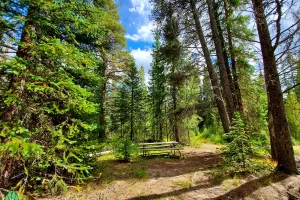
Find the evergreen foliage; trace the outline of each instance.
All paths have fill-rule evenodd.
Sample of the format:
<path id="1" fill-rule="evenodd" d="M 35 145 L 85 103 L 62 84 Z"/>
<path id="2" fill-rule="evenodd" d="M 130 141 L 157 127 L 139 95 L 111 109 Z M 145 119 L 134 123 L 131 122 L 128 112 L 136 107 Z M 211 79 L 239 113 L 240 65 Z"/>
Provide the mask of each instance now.
<path id="1" fill-rule="evenodd" d="M 153 61 L 151 66 L 149 83 L 146 83 L 144 67 L 136 65 L 131 55 L 126 49 L 125 30 L 120 23 L 118 8 L 114 0 L 79 0 L 73 1 L 55 0 L 2 0 L 0 4 L 0 188 L 23 191 L 48 188 L 52 194 L 65 192 L 68 184 L 81 183 L 90 177 L 96 160 L 95 155 L 101 151 L 104 142 L 113 138 L 121 138 L 115 145 L 115 154 L 120 160 L 130 161 L 137 151 L 136 145 L 132 142 L 175 140 L 179 142 L 189 143 L 192 135 L 199 139 L 208 138 L 212 141 L 226 143 L 222 149 L 226 164 L 235 171 L 251 171 L 255 166 L 251 163 L 255 149 L 271 149 L 271 157 L 278 162 L 278 169 L 288 173 L 297 173 L 290 136 L 300 141 L 300 82 L 299 41 L 295 39 L 299 36 L 299 17 L 295 14 L 295 24 L 282 31 L 283 18 L 290 15 L 295 1 L 276 1 L 267 5 L 261 0 L 244 1 L 238 0 L 175 1 L 152 0 L 152 19 L 156 22 L 155 41 L 152 50 Z M 248 29 L 251 17 L 255 18 L 260 41 L 256 41 L 255 30 Z M 249 16 L 239 11 L 247 9 L 252 1 L 253 16 Z M 252 46 L 257 43 L 261 45 L 262 57 Z M 264 70 L 260 69 L 262 59 Z M 145 174 L 136 173 L 138 177 Z"/>
<path id="2" fill-rule="evenodd" d="M 142 89 L 142 85 L 140 77 L 140 75 L 134 62 L 130 62 L 129 65 L 129 70 L 127 74 L 127 78 L 124 81 L 130 96 L 129 105 L 129 110 L 130 130 L 130 138 L 133 142 L 135 135 L 137 131 L 136 126 L 136 122 L 138 118 L 138 113 L 141 112 L 142 93 L 143 93 Z"/>
<path id="3" fill-rule="evenodd" d="M 98 144 L 94 139 L 93 131 L 100 125 L 92 119 L 99 109 L 98 102 L 93 100 L 92 85 L 101 83 L 102 79 L 98 74 L 103 62 L 97 55 L 101 46 L 105 41 L 106 37 L 112 33 L 107 23 L 111 18 L 111 11 L 103 9 L 111 2 L 83 1 L 72 2 L 60 1 L 6 1 L 1 4 L 1 15 L 5 17 L 3 23 L 8 24 L 4 42 L 15 41 L 11 48 L 18 46 L 16 55 L 1 62 L 1 78 L 8 83 L 3 85 L 0 102 L 1 113 L 0 134 L 0 159 L 2 164 L 0 178 L 0 184 L 4 187 L 16 186 L 18 188 L 30 185 L 40 184 L 44 180 L 50 180 L 50 188 L 56 190 L 57 185 L 64 185 L 64 183 L 80 182 L 90 174 L 92 158 L 86 155 L 95 152 L 99 152 Z M 19 34 L 13 35 L 7 34 L 13 28 L 18 30 Z M 9 168 L 12 164 L 15 168 Z"/>
<path id="4" fill-rule="evenodd" d="M 114 101 L 115 112 L 113 115 L 114 121 L 120 124 L 120 132 L 122 137 L 129 134 L 132 141 L 138 139 L 136 135 L 139 129 L 145 129 L 145 125 L 139 120 L 146 118 L 145 110 L 145 85 L 143 88 L 143 84 L 141 80 L 141 73 L 140 73 L 132 60 L 130 60 L 127 64 L 129 68 L 125 75 L 124 81 L 117 87 L 117 94 Z"/>
<path id="5" fill-rule="evenodd" d="M 298 61 L 296 66 L 297 66 L 296 81 L 295 80 L 296 84 L 298 84 L 300 84 L 300 61 Z M 298 101 L 300 101 L 300 89 L 299 85 L 297 85 L 299 86 L 295 88 L 295 93 L 297 97 Z"/>
<path id="6" fill-rule="evenodd" d="M 127 137 L 120 139 L 115 143 L 114 148 L 114 153 L 116 157 L 120 160 L 128 162 L 129 161 L 135 156 L 136 156 L 138 152 L 137 145 L 130 140 L 130 137 L 127 136 Z"/>
<path id="7" fill-rule="evenodd" d="M 129 109 L 130 111 L 129 102 L 129 94 L 128 92 L 125 84 L 122 84 L 118 90 L 117 96 L 115 98 L 114 102 L 115 112 L 113 115 L 114 119 L 113 123 L 116 124 L 118 121 L 120 124 L 120 130 L 121 136 L 124 136 L 124 130 L 127 131 L 126 127 L 125 127 L 127 122 L 129 121 Z"/>
<path id="8" fill-rule="evenodd" d="M 226 165 L 232 166 L 236 172 L 246 171 L 249 165 L 250 157 L 253 153 L 252 146 L 250 138 L 251 136 L 248 131 L 246 134 L 246 128 L 241 117 L 239 113 L 235 113 L 232 130 L 229 133 L 225 134 L 225 138 L 227 142 L 226 144 L 225 142 L 225 147 L 222 147 L 221 150 L 222 151 L 225 158 L 225 161 Z"/>
<path id="9" fill-rule="evenodd" d="M 154 134 L 154 140 L 158 140 L 162 141 L 163 137 L 163 128 L 164 124 L 165 118 L 164 120 L 165 114 L 163 111 L 164 109 L 167 92 L 166 91 L 166 72 L 164 64 L 161 57 L 161 50 L 160 37 L 158 33 L 156 33 L 155 41 L 155 45 L 153 47 L 153 51 L 152 55 L 154 59 L 152 63 L 152 68 L 150 72 L 151 78 L 149 85 L 149 94 L 151 109 L 152 107 L 151 113 L 152 131 Z"/>
<path id="10" fill-rule="evenodd" d="M 148 102 L 148 91 L 146 82 L 145 77 L 145 73 L 144 68 L 142 65 L 139 70 L 138 70 L 141 83 L 141 95 L 139 103 L 140 105 L 139 112 L 137 113 L 136 124 L 137 129 L 136 136 L 136 141 L 141 141 L 141 138 L 146 138 L 149 133 L 149 123 L 150 125 L 149 118 L 150 106 Z"/>
<path id="11" fill-rule="evenodd" d="M 180 142 L 180 134 L 179 130 L 180 122 L 179 117 L 177 113 L 178 105 L 178 91 L 179 87 L 183 84 L 185 78 L 184 74 L 179 71 L 183 66 L 182 59 L 183 53 L 182 49 L 182 45 L 179 39 L 180 32 L 179 25 L 179 20 L 175 13 L 171 3 L 165 3 L 166 8 L 166 15 L 165 22 L 162 28 L 162 37 L 165 42 L 160 49 L 163 60 L 166 66 L 167 71 L 167 75 L 166 75 L 168 83 L 170 86 L 170 95 L 171 99 L 170 114 L 171 112 L 170 119 L 170 124 L 172 127 L 173 138 L 178 142 Z"/>
<path id="12" fill-rule="evenodd" d="M 9 191 L 5 197 L 4 200 L 19 200 L 19 198 L 16 192 L 14 191 Z"/>
<path id="13" fill-rule="evenodd" d="M 300 139 L 300 120 L 299 122 L 300 116 L 300 104 L 298 100 L 297 101 L 297 97 L 293 91 L 291 91 L 287 96 L 285 105 L 287 117 L 289 124 L 290 131 L 293 138 L 299 141 Z"/>

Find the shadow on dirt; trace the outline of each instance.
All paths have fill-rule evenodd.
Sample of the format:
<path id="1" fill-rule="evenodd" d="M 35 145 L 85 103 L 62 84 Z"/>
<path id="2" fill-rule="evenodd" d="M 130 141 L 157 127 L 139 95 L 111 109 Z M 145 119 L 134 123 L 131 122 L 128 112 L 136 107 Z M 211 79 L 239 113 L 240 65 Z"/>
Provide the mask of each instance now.
<path id="1" fill-rule="evenodd" d="M 102 180 L 107 178 L 108 182 L 119 180 L 131 179 L 135 177 L 136 170 L 144 170 L 147 174 L 147 178 L 155 178 L 172 177 L 195 172 L 200 171 L 204 171 L 215 167 L 220 165 L 222 159 L 220 155 L 215 153 L 209 152 L 204 152 L 200 154 L 190 153 L 181 159 L 167 157 L 163 158 L 159 156 L 158 157 L 144 158 L 134 162 L 124 163 L 116 161 L 110 161 L 106 162 L 105 167 L 102 168 L 101 173 Z"/>
<path id="2" fill-rule="evenodd" d="M 178 196 L 185 193 L 194 191 L 202 189 L 211 188 L 213 187 L 221 184 L 223 180 L 219 179 L 215 179 L 212 177 L 210 178 L 204 182 L 199 184 L 196 186 L 192 186 L 188 188 L 184 188 L 176 190 L 161 194 L 154 194 L 146 196 L 139 197 L 135 197 L 127 199 L 128 200 L 145 200 L 158 199 L 165 198 L 169 197 Z"/>
<path id="3" fill-rule="evenodd" d="M 221 161 L 222 160 L 220 155 L 215 153 L 208 152 L 204 152 L 200 154 L 195 154 L 191 153 L 187 156 L 182 159 L 162 160 L 150 160 L 148 163 L 148 170 L 149 178 L 170 177 L 177 176 L 194 172 L 207 170 L 215 167 L 219 165 L 220 165 Z"/>
<path id="4" fill-rule="evenodd" d="M 234 189 L 233 189 L 226 193 L 222 195 L 221 195 L 214 198 L 205 199 L 208 200 L 214 200 L 235 199 L 241 199 L 247 196 L 251 193 L 262 187 L 268 186 L 272 183 L 276 183 L 282 181 L 287 178 L 288 178 L 288 175 L 286 175 L 278 173 L 274 173 L 245 183 Z M 189 192 L 197 190 L 204 188 L 208 188 L 221 184 L 222 180 L 221 180 L 217 182 L 212 180 L 212 181 L 202 185 L 198 185 L 193 187 L 181 189 L 161 194 L 156 194 L 145 196 L 140 197 L 136 197 L 128 199 L 126 200 L 144 200 L 157 199 L 169 197 L 174 196 L 178 196 L 183 194 Z"/>

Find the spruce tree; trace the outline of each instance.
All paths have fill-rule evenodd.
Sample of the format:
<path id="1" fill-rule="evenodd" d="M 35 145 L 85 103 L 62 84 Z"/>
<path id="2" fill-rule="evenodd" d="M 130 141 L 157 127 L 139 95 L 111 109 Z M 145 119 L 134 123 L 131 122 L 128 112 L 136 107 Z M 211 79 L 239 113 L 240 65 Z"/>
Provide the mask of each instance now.
<path id="1" fill-rule="evenodd" d="M 0 161 L 2 165 L 0 175 L 0 185 L 5 188 L 9 188 L 21 181 L 22 185 L 30 184 L 35 181 L 38 176 L 41 181 L 45 174 L 56 174 L 52 176 L 53 185 L 69 180 L 79 181 L 89 174 L 91 160 L 86 156 L 93 148 L 89 148 L 89 143 L 93 142 L 91 132 L 95 128 L 86 117 L 96 113 L 98 106 L 89 99 L 93 94 L 86 89 L 87 83 L 98 82 L 100 77 L 94 76 L 98 66 L 102 61 L 97 58 L 94 49 L 95 44 L 100 43 L 105 33 L 105 10 L 101 7 L 97 6 L 91 1 L 79 1 L 75 3 L 63 1 L 5 1 L 5 6 L 11 10 L 5 14 L 10 16 L 9 21 L 14 23 L 15 33 L 11 35 L 16 42 L 8 48 L 13 49 L 17 46 L 16 55 L 1 63 L 1 68 L 4 72 L 4 79 L 8 82 L 1 99 L 0 106 L 1 110 L 0 125 Z"/>
<path id="2" fill-rule="evenodd" d="M 177 95 L 179 86 L 182 84 L 183 79 L 182 74 L 178 71 L 181 66 L 181 62 L 182 50 L 181 44 L 179 40 L 180 31 L 179 26 L 178 19 L 175 14 L 171 3 L 167 4 L 166 22 L 163 27 L 162 35 L 165 42 L 161 49 L 162 55 L 165 63 L 168 69 L 168 82 L 170 86 L 170 91 L 172 102 L 172 116 L 170 121 L 172 126 L 172 131 L 175 139 L 178 143 L 180 141 L 179 130 L 179 122 L 178 115 L 176 114 L 178 106 L 178 100 Z"/>
<path id="3" fill-rule="evenodd" d="M 156 34 L 155 40 L 155 44 L 153 47 L 153 51 L 152 55 L 153 57 L 153 61 L 151 65 L 151 69 L 150 73 L 151 77 L 149 85 L 151 86 L 149 87 L 150 93 L 150 104 L 152 108 L 151 112 L 152 116 L 152 132 L 154 133 L 154 137 L 153 139 L 162 141 L 163 137 L 163 119 L 164 115 L 163 111 L 164 107 L 164 103 L 166 96 L 166 81 L 165 68 L 164 64 L 162 60 L 161 51 L 161 47 L 159 34 Z"/>
<path id="4" fill-rule="evenodd" d="M 129 112 L 130 132 L 130 139 L 133 141 L 135 137 L 136 131 L 136 124 L 138 113 L 139 113 L 141 108 L 142 94 L 142 88 L 140 76 L 134 61 L 129 61 L 128 66 L 129 66 L 129 70 L 127 73 L 127 77 L 125 80 L 125 84 L 128 91 L 130 100 L 129 101 Z"/>
<path id="5" fill-rule="evenodd" d="M 137 120 L 137 126 L 136 124 L 137 130 L 137 136 L 140 140 L 142 138 L 144 139 L 146 138 L 149 132 L 149 111 L 150 107 L 148 101 L 148 91 L 145 78 L 145 73 L 144 68 L 142 65 L 139 70 L 138 70 L 141 83 L 141 92 L 140 109 L 138 113 Z"/>
<path id="6" fill-rule="evenodd" d="M 118 89 L 117 96 L 116 96 L 114 101 L 115 113 L 113 113 L 113 119 L 115 119 L 116 120 L 112 122 L 114 123 L 119 122 L 120 124 L 120 133 L 122 138 L 125 134 L 126 129 L 125 128 L 126 125 L 129 120 L 129 113 L 130 109 L 129 104 L 130 98 L 126 84 L 123 83 Z"/>

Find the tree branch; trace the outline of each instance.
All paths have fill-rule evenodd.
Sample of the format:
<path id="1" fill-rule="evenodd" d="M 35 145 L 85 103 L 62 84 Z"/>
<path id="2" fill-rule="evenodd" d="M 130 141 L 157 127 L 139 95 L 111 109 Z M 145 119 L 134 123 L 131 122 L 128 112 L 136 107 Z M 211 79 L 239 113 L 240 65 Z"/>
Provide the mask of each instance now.
<path id="1" fill-rule="evenodd" d="M 276 37 L 275 35 L 276 40 L 274 46 L 273 45 L 273 50 L 274 52 L 277 47 L 278 47 L 280 39 L 281 34 L 281 30 L 280 23 L 282 14 L 281 9 L 281 2 L 280 4 L 279 0 L 275 0 L 276 4 L 276 10 L 278 14 L 278 16 L 276 22 Z"/>
<path id="2" fill-rule="evenodd" d="M 300 83 L 299 83 L 295 84 L 295 85 L 290 87 L 286 89 L 282 92 L 283 94 L 286 93 L 291 90 L 295 88 L 300 85 Z"/>
<path id="3" fill-rule="evenodd" d="M 298 21 L 286 29 L 279 34 L 282 34 L 292 28 L 300 23 L 300 18 Z M 276 35 L 273 39 L 272 37 L 272 42 L 276 37 Z"/>

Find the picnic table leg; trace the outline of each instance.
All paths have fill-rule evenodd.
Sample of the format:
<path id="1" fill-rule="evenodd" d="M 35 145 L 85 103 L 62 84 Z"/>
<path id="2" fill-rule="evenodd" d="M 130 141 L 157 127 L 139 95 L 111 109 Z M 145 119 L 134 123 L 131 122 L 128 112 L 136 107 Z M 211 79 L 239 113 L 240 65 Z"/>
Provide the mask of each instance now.
<path id="1" fill-rule="evenodd" d="M 178 148 L 179 156 L 180 157 L 181 157 L 181 153 L 179 149 Z"/>

